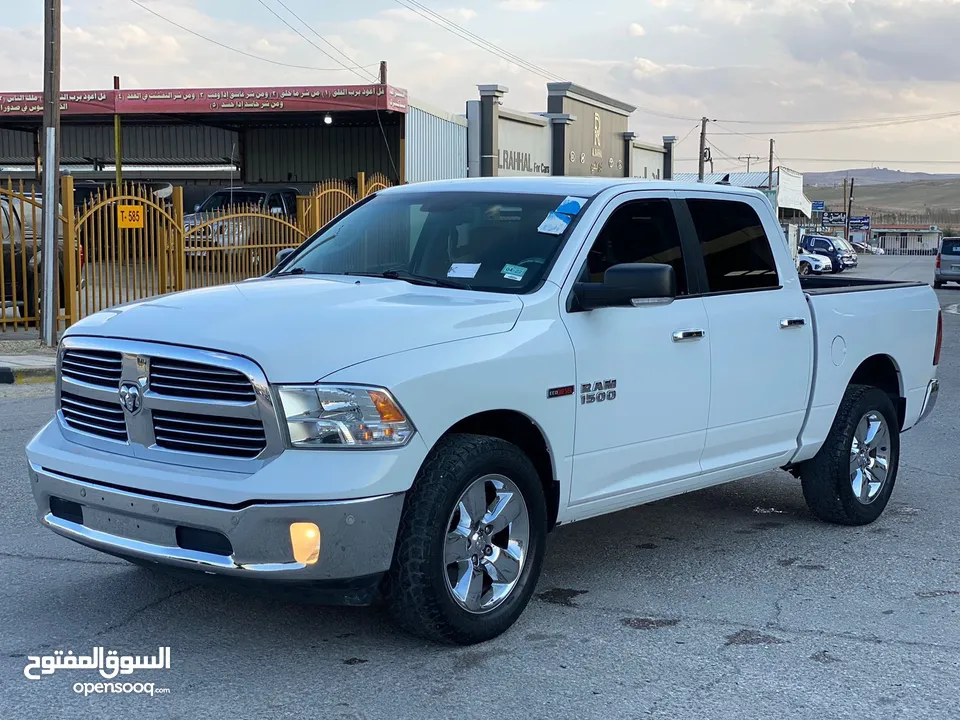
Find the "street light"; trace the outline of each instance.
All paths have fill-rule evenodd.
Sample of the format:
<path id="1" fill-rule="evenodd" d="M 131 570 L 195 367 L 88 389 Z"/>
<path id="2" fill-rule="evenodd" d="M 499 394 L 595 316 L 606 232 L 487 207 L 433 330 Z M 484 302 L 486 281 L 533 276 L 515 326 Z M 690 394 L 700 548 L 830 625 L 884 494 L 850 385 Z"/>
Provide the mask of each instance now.
<path id="1" fill-rule="evenodd" d="M 324 122 L 327 126 L 328 125 L 332 124 L 333 120 L 331 115 L 330 114 L 326 114 L 324 118 Z"/>

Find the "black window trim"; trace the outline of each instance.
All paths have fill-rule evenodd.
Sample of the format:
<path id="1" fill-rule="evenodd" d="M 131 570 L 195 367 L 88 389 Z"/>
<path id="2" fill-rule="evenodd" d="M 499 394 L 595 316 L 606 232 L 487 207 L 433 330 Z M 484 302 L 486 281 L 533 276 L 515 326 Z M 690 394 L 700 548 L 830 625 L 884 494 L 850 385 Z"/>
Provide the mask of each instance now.
<path id="1" fill-rule="evenodd" d="M 698 296 L 704 298 L 782 290 L 783 286 L 780 276 L 780 268 L 776 266 L 776 258 L 771 245 L 771 253 L 777 273 L 777 285 L 768 287 L 721 291 L 711 291 L 708 280 L 703 252 L 701 248 L 700 241 L 690 210 L 687 204 L 688 199 L 716 200 L 716 197 L 701 196 L 693 197 L 679 197 L 675 202 L 681 207 L 677 207 L 676 214 L 682 231 L 686 236 L 686 242 L 693 247 L 690 260 L 694 265 L 698 276 L 697 281 L 701 291 Z M 747 202 L 748 196 L 740 196 L 735 200 L 729 202 L 740 202 L 746 204 L 756 213 L 755 208 Z M 770 239 L 764 226 L 764 233 L 769 244 Z M 687 252 L 685 243 L 684 248 L 685 258 Z"/>
<path id="2" fill-rule="evenodd" d="M 603 222 L 599 216 L 588 233 L 587 240 L 578 252 L 578 256 L 586 248 L 589 253 L 610 217 L 623 206 L 631 202 L 668 201 L 672 210 L 678 233 L 687 282 L 688 293 L 674 297 L 674 302 L 703 297 L 702 289 L 706 286 L 703 282 L 704 275 L 699 274 L 696 262 L 691 261 L 691 253 L 695 253 L 703 264 L 695 232 L 692 236 L 686 232 L 681 217 L 681 211 L 686 214 L 692 229 L 692 219 L 684 203 L 673 195 L 673 190 L 669 196 L 656 195 L 633 197 L 635 190 L 612 197 L 608 204 L 612 209 Z M 577 313 L 585 311 L 577 307 L 573 287 L 582 273 L 587 259 L 575 266 L 572 275 L 574 280 L 564 305 L 566 313 Z M 601 210 L 601 216 L 607 208 Z"/>

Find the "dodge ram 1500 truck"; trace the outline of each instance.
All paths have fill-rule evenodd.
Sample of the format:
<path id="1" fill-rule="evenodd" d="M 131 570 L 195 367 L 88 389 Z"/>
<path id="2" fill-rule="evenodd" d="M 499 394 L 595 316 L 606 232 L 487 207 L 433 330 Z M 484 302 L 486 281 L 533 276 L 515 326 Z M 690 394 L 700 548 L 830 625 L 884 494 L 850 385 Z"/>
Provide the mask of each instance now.
<path id="1" fill-rule="evenodd" d="M 871 523 L 883 512 L 896 482 L 901 436 L 934 410 L 942 324 L 937 299 L 929 285 L 834 277 L 799 278 L 776 216 L 762 193 L 738 188 L 590 178 L 492 178 L 409 185 L 378 192 L 353 206 L 285 257 L 264 278 L 139 301 L 95 314 L 70 328 L 59 348 L 55 417 L 28 445 L 29 473 L 42 525 L 72 540 L 134 562 L 258 580 L 339 603 L 367 604 L 381 593 L 399 626 L 427 638 L 458 645 L 485 641 L 510 628 L 528 603 L 540 574 L 547 532 L 557 526 L 785 467 L 798 477 L 811 512 L 824 521 L 852 525 Z"/>

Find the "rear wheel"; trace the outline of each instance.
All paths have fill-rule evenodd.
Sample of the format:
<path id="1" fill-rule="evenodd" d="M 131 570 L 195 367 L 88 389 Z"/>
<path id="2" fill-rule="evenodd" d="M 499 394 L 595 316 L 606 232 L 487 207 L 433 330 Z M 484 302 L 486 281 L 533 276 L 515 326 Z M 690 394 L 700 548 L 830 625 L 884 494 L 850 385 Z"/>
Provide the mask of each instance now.
<path id="1" fill-rule="evenodd" d="M 944 285 L 945 284 L 941 281 L 935 281 L 933 285 L 934 289 L 941 289 Z"/>
<path id="2" fill-rule="evenodd" d="M 887 505 L 895 484 L 899 461 L 899 425 L 893 402 L 887 393 L 869 386 L 851 385 L 846 391 L 827 440 L 816 456 L 802 465 L 800 472 L 804 497 L 812 513 L 822 521 L 850 525 L 868 524 L 879 518 Z"/>
<path id="3" fill-rule="evenodd" d="M 428 457 L 406 499 L 396 543 L 393 564 L 386 580 L 385 592 L 392 615 L 404 629 L 419 636 L 448 644 L 467 645 L 487 641 L 503 633 L 516 621 L 528 603 L 540 574 L 547 527 L 546 505 L 540 479 L 529 458 L 513 444 L 496 438 L 463 434 L 444 437 Z"/>
<path id="4" fill-rule="evenodd" d="M 801 262 L 798 269 L 799 275 L 804 276 L 811 274 L 811 265 L 806 262 Z"/>

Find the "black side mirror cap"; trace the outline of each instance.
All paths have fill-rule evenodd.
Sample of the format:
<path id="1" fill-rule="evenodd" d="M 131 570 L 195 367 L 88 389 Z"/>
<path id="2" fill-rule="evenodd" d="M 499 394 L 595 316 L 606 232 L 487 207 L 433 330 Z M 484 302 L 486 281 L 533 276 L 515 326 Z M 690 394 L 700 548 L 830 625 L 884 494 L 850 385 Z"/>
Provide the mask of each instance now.
<path id="1" fill-rule="evenodd" d="M 606 307 L 626 307 L 649 304 L 670 304 L 676 297 L 676 276 L 673 267 L 667 264 L 645 263 L 625 263 L 610 267 L 605 273 L 603 283 L 585 283 L 579 282 L 574 285 L 574 296 L 579 310 L 590 310 Z"/>
<path id="2" fill-rule="evenodd" d="M 294 252 L 295 248 L 286 248 L 279 251 L 276 256 L 275 268 L 280 267 L 287 258 Z"/>

